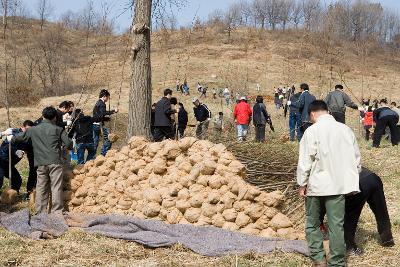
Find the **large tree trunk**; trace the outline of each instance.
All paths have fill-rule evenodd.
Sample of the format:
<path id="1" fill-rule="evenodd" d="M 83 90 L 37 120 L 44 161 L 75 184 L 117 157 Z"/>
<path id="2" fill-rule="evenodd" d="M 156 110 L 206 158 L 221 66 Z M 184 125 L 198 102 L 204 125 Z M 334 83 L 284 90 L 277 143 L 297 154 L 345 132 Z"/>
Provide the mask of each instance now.
<path id="1" fill-rule="evenodd" d="M 128 138 L 135 136 L 141 136 L 150 137 L 151 111 L 151 100 L 152 96 L 151 79 L 150 43 L 151 14 L 152 4 L 152 0 L 135 0 L 134 19 L 131 32 L 132 36 L 132 77 L 131 88 L 129 98 Z"/>

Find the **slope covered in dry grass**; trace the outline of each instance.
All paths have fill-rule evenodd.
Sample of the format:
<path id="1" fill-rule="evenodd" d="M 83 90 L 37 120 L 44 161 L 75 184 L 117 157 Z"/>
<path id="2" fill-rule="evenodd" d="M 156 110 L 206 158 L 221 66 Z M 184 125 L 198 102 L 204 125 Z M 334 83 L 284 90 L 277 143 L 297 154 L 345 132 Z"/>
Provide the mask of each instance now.
<path id="1" fill-rule="evenodd" d="M 307 81 L 311 86 L 311 90 L 319 96 L 326 94 L 330 84 L 342 83 L 343 79 L 351 90 L 351 95 L 360 99 L 362 95 L 373 98 L 384 97 L 399 101 L 397 74 L 399 69 L 399 55 L 372 45 L 365 66 L 357 52 L 357 48 L 347 43 L 337 43 L 330 51 L 341 52 L 332 59 L 333 67 L 331 80 L 330 64 L 331 59 L 324 51 L 324 44 L 323 40 L 303 32 L 262 32 L 245 29 L 240 29 L 233 33 L 232 38 L 229 42 L 227 35 L 212 28 L 193 32 L 158 33 L 153 35 L 152 57 L 154 101 L 159 98 L 162 90 L 167 87 L 174 88 L 177 78 L 183 80 L 186 76 L 193 93 L 197 80 L 211 87 L 230 86 L 233 90 L 254 95 L 257 82 L 262 85 L 262 95 L 270 95 L 274 86 L 296 84 Z M 135 244 L 87 234 L 74 230 L 59 239 L 41 242 L 27 240 L 0 229 L 0 266 L 91 266 L 95 265 L 114 266 L 310 266 L 310 260 L 297 255 L 279 253 L 265 256 L 252 254 L 219 258 L 207 258 L 199 256 L 179 246 L 167 249 L 151 250 Z M 129 73 L 130 59 L 127 59 L 124 75 L 122 75 L 123 51 L 125 47 L 120 38 L 115 37 L 110 43 L 108 55 L 96 45 L 101 41 L 93 37 L 88 48 L 81 44 L 80 50 L 75 53 L 78 63 L 70 72 L 78 87 L 76 91 L 80 91 L 80 85 L 87 83 L 82 98 L 79 93 L 70 95 L 45 98 L 32 105 L 11 109 L 12 126 L 17 126 L 25 119 L 34 119 L 39 117 L 41 109 L 47 105 L 55 105 L 65 99 L 74 100 L 89 114 L 97 98 L 97 92 L 104 87 L 108 87 L 112 93 L 111 106 L 117 105 L 118 93 L 121 85 L 121 112 L 118 116 L 116 131 L 123 137 L 126 129 L 129 91 Z M 399 148 L 393 148 L 386 142 L 380 150 L 373 149 L 366 142 L 362 141 L 356 112 L 348 111 L 350 125 L 360 138 L 360 143 L 364 165 L 377 172 L 383 178 L 396 241 L 400 240 L 400 211 L 398 205 L 400 182 Z M 357 240 L 366 252 L 363 257 L 350 259 L 350 266 L 396 266 L 400 255 L 400 247 L 390 248 L 379 247 L 373 215 L 367 206 L 363 213 Z M 268 103 L 268 109 L 272 114 L 277 133 L 268 135 L 276 143 L 287 130 L 287 120 Z M 206 102 L 214 112 L 223 111 L 230 118 L 231 110 L 222 105 L 220 100 L 212 100 L 208 98 Z M 0 126 L 3 130 L 6 126 L 5 109 L 0 109 Z M 179 97 L 191 114 L 190 97 Z M 281 149 L 296 149 L 296 144 L 282 144 Z M 71 38 L 80 43 L 81 36 L 71 33 Z M 26 176 L 26 164 L 19 167 Z M 9 207 L 1 206 L 0 211 L 10 211 Z M 89 65 L 94 54 L 94 64 Z M 122 137 L 118 146 L 125 142 Z M 22 208 L 26 203 L 13 208 Z M 89 73 L 87 81 L 84 76 Z M 275 152 L 269 150 L 267 155 Z M 262 147 L 255 149 L 268 149 Z"/>

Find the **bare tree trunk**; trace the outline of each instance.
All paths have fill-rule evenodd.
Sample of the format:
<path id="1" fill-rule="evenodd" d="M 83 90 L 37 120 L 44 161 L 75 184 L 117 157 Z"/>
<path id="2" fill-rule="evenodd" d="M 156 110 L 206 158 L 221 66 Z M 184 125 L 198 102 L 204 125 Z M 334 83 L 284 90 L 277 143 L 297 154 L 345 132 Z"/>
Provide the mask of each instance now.
<path id="1" fill-rule="evenodd" d="M 150 41 L 151 12 L 152 6 L 152 0 L 137 0 L 135 3 L 135 9 L 134 20 L 131 31 L 132 37 L 132 79 L 129 100 L 128 138 L 135 136 L 141 136 L 150 137 L 151 111 L 151 100 L 152 96 L 151 79 Z"/>

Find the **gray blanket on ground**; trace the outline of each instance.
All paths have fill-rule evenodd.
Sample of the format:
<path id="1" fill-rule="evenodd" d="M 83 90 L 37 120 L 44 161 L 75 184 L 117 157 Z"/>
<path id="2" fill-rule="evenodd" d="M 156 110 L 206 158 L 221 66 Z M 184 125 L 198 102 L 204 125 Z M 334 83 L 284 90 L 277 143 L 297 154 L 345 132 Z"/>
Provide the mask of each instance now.
<path id="1" fill-rule="evenodd" d="M 68 231 L 69 226 L 74 226 L 79 227 L 84 231 L 88 233 L 94 233 L 113 238 L 121 239 L 136 242 L 152 248 L 165 247 L 171 246 L 178 243 L 201 255 L 208 256 L 221 256 L 234 253 L 239 254 L 244 254 L 250 252 L 255 252 L 264 254 L 279 250 L 285 252 L 297 252 L 305 255 L 309 254 L 306 242 L 300 241 L 277 239 L 271 239 L 241 234 L 214 227 L 198 227 L 190 225 L 169 225 L 159 221 L 149 220 L 144 220 L 132 217 L 112 214 L 108 215 L 81 215 L 69 214 L 64 217 L 61 215 L 38 215 L 30 217 L 28 210 L 23 210 L 10 214 L 0 213 L 0 225 L 13 232 L 23 236 L 35 239 L 40 239 L 60 236 Z"/>

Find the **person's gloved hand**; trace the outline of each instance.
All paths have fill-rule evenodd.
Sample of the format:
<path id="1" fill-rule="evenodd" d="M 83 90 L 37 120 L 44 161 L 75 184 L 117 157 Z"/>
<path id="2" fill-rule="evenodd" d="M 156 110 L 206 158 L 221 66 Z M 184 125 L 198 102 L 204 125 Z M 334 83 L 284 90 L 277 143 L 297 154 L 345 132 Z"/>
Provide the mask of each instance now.
<path id="1" fill-rule="evenodd" d="M 115 113 L 118 113 L 119 111 L 118 107 L 117 109 L 116 107 L 114 110 Z"/>
<path id="2" fill-rule="evenodd" d="M 198 120 L 196 124 L 199 125 L 202 123 L 199 121 Z"/>
<path id="3" fill-rule="evenodd" d="M 25 153 L 25 152 L 21 150 L 17 150 L 15 153 L 15 154 L 18 158 L 22 159 Z"/>
<path id="4" fill-rule="evenodd" d="M 72 124 L 72 120 L 67 120 L 66 123 L 67 126 L 71 126 Z"/>
<path id="5" fill-rule="evenodd" d="M 290 106 L 291 105 L 291 101 L 287 101 L 287 105 Z"/>
<path id="6" fill-rule="evenodd" d="M 363 107 L 360 106 L 359 108 L 358 106 L 358 110 L 361 111 L 365 111 Z"/>
<path id="7" fill-rule="evenodd" d="M 207 121 L 210 121 L 211 119 L 212 118 L 207 118 Z"/>
<path id="8" fill-rule="evenodd" d="M 6 139 L 7 139 L 8 142 L 12 142 L 11 141 L 13 137 L 12 135 L 7 135 Z"/>
<path id="9" fill-rule="evenodd" d="M 72 120 L 72 116 L 68 113 L 67 113 L 63 115 L 63 122 L 69 122 L 67 121 Z"/>

